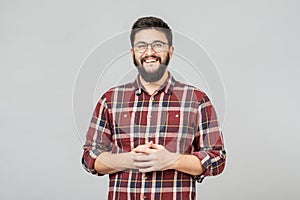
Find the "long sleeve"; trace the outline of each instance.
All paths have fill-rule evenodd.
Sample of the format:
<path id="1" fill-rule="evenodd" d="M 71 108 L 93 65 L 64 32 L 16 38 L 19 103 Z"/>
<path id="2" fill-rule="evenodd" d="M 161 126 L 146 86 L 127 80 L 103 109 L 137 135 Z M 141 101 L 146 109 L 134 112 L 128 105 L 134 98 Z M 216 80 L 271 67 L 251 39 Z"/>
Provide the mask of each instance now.
<path id="1" fill-rule="evenodd" d="M 95 108 L 93 114 L 86 136 L 86 140 L 83 146 L 83 150 L 84 150 L 82 158 L 82 164 L 86 171 L 99 176 L 102 175 L 95 170 L 94 165 L 96 158 L 102 153 L 111 151 L 112 143 L 110 124 L 108 110 L 105 95 L 100 99 Z"/>
<path id="2" fill-rule="evenodd" d="M 199 106 L 198 113 L 198 126 L 196 132 L 196 136 L 193 143 L 194 149 L 193 155 L 197 156 L 200 160 L 203 167 L 204 171 L 201 175 L 194 177 L 198 182 L 202 182 L 206 176 L 214 176 L 220 174 L 224 170 L 226 158 L 226 153 L 224 147 L 224 143 L 222 133 L 219 126 L 215 110 L 208 97 L 204 95 Z"/>

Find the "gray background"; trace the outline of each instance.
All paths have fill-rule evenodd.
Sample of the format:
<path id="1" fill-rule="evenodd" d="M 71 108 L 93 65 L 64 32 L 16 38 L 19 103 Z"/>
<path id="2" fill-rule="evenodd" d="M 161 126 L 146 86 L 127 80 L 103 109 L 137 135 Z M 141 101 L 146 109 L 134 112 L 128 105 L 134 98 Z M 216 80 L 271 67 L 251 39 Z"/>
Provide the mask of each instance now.
<path id="1" fill-rule="evenodd" d="M 203 45 L 218 66 L 224 82 L 227 96 L 225 125 L 223 129 L 228 157 L 226 169 L 222 175 L 206 179 L 203 184 L 197 186 L 197 198 L 210 200 L 217 199 L 299 199 L 299 146 L 299 126 L 298 117 L 300 96 L 298 91 L 299 81 L 299 38 L 300 32 L 299 19 L 300 3 L 296 1 L 269 1 L 265 0 L 255 1 L 187 1 L 180 3 L 172 1 L 56 1 L 8 1 L 0 1 L 0 99 L 1 138 L 0 169 L 0 199 L 106 199 L 108 185 L 107 177 L 93 177 L 83 170 L 80 163 L 82 143 L 78 137 L 73 119 L 72 102 L 72 92 L 76 75 L 83 61 L 94 47 L 113 35 L 128 30 L 134 20 L 141 16 L 152 15 L 159 16 L 169 23 L 172 28 L 188 35 Z M 86 126 L 87 127 L 94 104 L 87 108 Z"/>

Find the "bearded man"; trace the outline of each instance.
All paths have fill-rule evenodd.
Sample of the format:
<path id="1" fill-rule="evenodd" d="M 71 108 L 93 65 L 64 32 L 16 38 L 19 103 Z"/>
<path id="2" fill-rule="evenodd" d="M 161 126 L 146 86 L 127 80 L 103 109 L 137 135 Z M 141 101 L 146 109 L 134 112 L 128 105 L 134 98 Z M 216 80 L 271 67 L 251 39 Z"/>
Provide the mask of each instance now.
<path id="1" fill-rule="evenodd" d="M 208 96 L 201 90 L 176 80 L 168 70 L 169 61 L 172 57 L 174 52 L 172 32 L 169 26 L 161 19 L 154 17 L 144 17 L 139 19 L 133 24 L 130 37 L 132 47 L 131 52 L 135 66 L 138 70 L 138 76 L 133 82 L 114 87 L 103 94 L 96 106 L 87 132 L 82 161 L 83 166 L 88 172 L 100 176 L 108 174 L 110 178 L 108 200 L 119 199 L 123 200 L 138 199 L 196 199 L 196 182 L 201 182 L 205 177 L 220 174 L 224 169 L 226 157 L 222 134 L 218 122 L 215 110 Z"/>

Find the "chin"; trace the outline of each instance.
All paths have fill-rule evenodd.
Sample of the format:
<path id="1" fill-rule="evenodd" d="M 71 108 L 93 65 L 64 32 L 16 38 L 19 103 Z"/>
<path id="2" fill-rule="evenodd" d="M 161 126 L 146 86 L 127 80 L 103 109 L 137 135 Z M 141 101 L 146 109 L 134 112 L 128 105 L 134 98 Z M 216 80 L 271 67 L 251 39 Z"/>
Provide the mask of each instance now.
<path id="1" fill-rule="evenodd" d="M 158 65 L 153 65 L 152 67 L 151 65 L 149 66 L 144 67 L 146 66 L 141 66 L 147 71 L 152 72 L 157 71 L 160 67 L 160 65 L 156 66 Z"/>

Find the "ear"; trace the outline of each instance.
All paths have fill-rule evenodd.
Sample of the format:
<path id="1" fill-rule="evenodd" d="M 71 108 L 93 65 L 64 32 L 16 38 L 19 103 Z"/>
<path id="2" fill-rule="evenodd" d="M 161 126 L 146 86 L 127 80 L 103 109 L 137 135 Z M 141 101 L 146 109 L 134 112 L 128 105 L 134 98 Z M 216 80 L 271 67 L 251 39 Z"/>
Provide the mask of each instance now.
<path id="1" fill-rule="evenodd" d="M 133 57 L 134 55 L 134 51 L 132 47 L 130 50 L 130 51 L 132 55 Z"/>
<path id="2" fill-rule="evenodd" d="M 169 57 L 172 58 L 174 51 L 174 46 L 170 46 L 169 53 Z"/>

